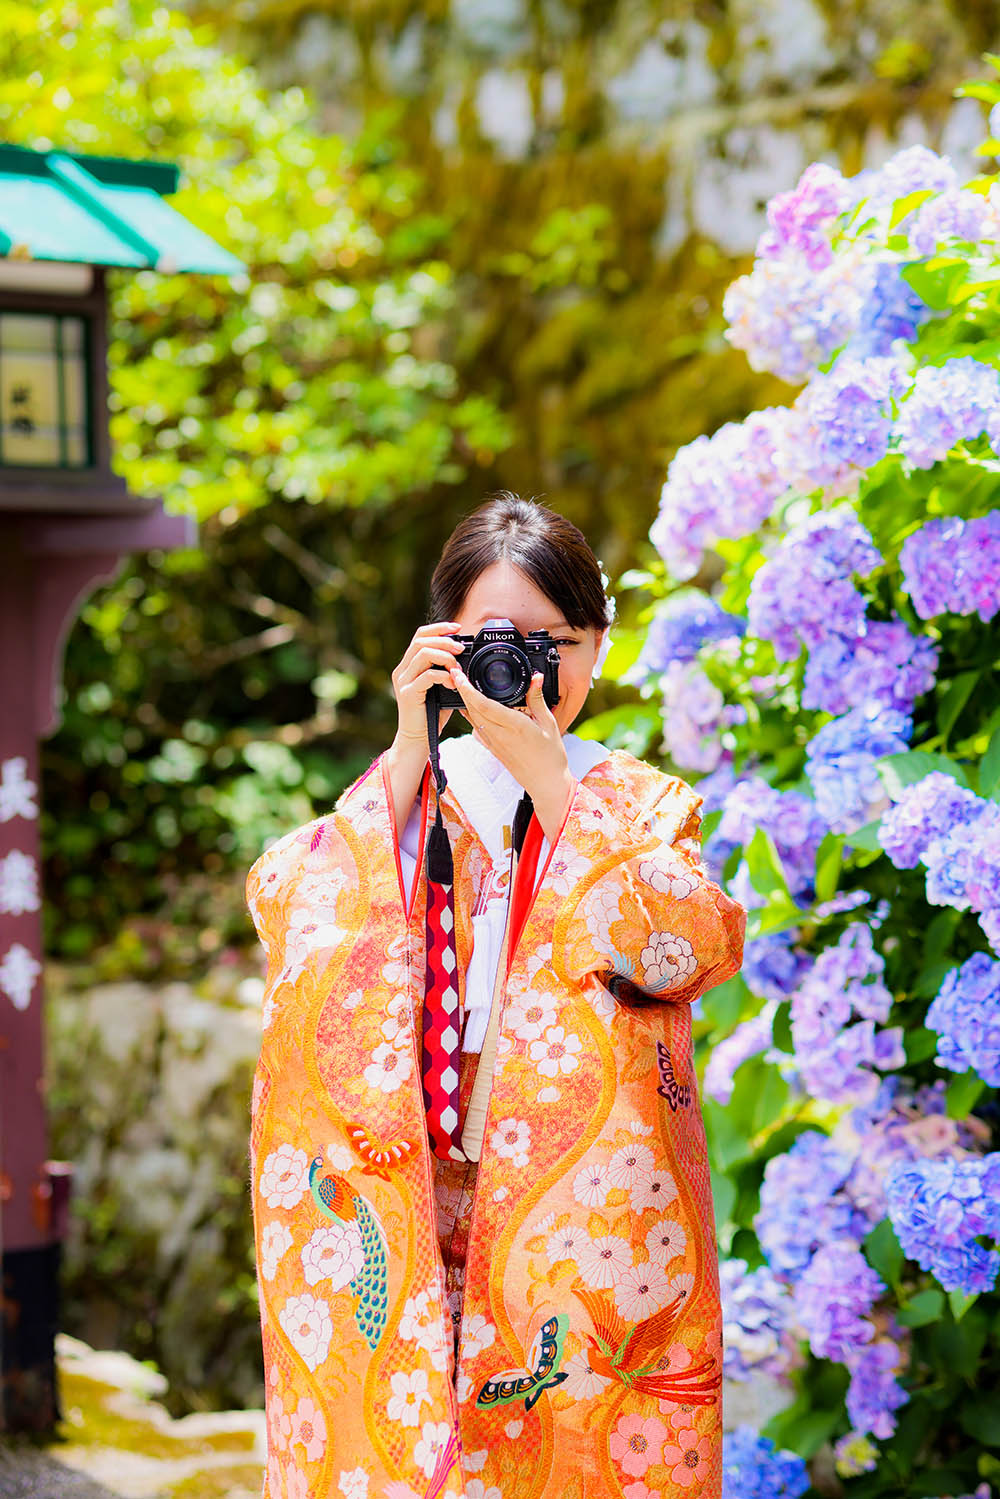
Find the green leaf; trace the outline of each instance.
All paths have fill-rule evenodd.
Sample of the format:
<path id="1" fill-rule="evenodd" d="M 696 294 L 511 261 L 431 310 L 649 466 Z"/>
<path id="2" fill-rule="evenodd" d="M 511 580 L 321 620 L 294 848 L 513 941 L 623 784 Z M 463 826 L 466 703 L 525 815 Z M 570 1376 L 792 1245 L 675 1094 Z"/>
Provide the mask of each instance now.
<path id="1" fill-rule="evenodd" d="M 784 1001 L 778 1007 L 775 1013 L 772 1030 L 772 1038 L 774 1046 L 780 1051 L 791 1053 L 795 1050 L 791 1031 L 790 1008 L 790 1002 Z"/>
<path id="2" fill-rule="evenodd" d="M 817 900 L 821 902 L 830 900 L 836 891 L 843 859 L 843 840 L 835 833 L 826 833 L 817 850 L 816 863 L 815 886 Z"/>
<path id="3" fill-rule="evenodd" d="M 843 842 L 851 847 L 873 853 L 881 853 L 882 849 L 877 836 L 881 823 L 881 819 L 877 819 L 852 832 L 843 835 Z"/>
<path id="4" fill-rule="evenodd" d="M 969 788 L 968 777 L 963 767 L 957 762 L 942 754 L 919 750 L 911 750 L 886 756 L 878 762 L 878 771 L 888 795 L 895 802 L 899 801 L 905 788 L 922 780 L 929 774 L 936 771 L 949 775 L 964 787 Z"/>
<path id="5" fill-rule="evenodd" d="M 919 1327 L 935 1321 L 943 1314 L 945 1303 L 944 1295 L 939 1289 L 929 1288 L 918 1293 L 904 1303 L 896 1313 L 896 1319 L 900 1324 L 910 1327 Z"/>
<path id="6" fill-rule="evenodd" d="M 948 1293 L 949 1305 L 956 1323 L 960 1323 L 967 1313 L 978 1299 L 978 1294 L 969 1295 L 956 1288 Z"/>
<path id="7" fill-rule="evenodd" d="M 603 741 L 610 749 L 622 749 L 641 758 L 661 729 L 661 718 L 658 710 L 650 704 L 645 702 L 637 704 L 628 704 L 607 711 L 587 720 L 573 731 L 583 739 Z"/>
<path id="8" fill-rule="evenodd" d="M 890 1220 L 886 1218 L 877 1224 L 862 1241 L 862 1246 L 868 1262 L 887 1284 L 893 1287 L 898 1286 L 905 1257 Z"/>
<path id="9" fill-rule="evenodd" d="M 752 1119 L 752 1128 L 755 1135 L 777 1122 L 784 1112 L 789 1098 L 789 1085 L 774 1066 L 761 1063 L 763 1074 L 755 1090 L 755 1103 Z"/>
<path id="10" fill-rule="evenodd" d="M 766 897 L 776 894 L 782 895 L 788 904 L 792 904 L 786 876 L 774 842 L 764 827 L 758 827 L 744 851 L 751 883 L 756 891 Z"/>
<path id="11" fill-rule="evenodd" d="M 1000 728 L 997 728 L 991 738 L 982 759 L 979 770 L 979 792 L 981 796 L 993 798 L 1000 792 Z"/>
<path id="12" fill-rule="evenodd" d="M 946 742 L 958 718 L 982 675 L 980 671 L 965 671 L 954 678 L 939 701 L 937 711 L 937 725 L 942 737 L 942 742 Z"/>
<path id="13" fill-rule="evenodd" d="M 972 1069 L 954 1078 L 948 1085 L 946 1096 L 948 1117 L 959 1120 L 966 1119 L 986 1087 L 984 1080 Z"/>
<path id="14" fill-rule="evenodd" d="M 903 1041 L 907 1062 L 911 1066 L 926 1060 L 935 1054 L 937 1045 L 937 1034 L 929 1029 L 921 1027 L 904 1032 Z"/>
<path id="15" fill-rule="evenodd" d="M 955 300 L 968 274 L 968 262 L 957 258 L 935 257 L 923 263 L 913 263 L 901 266 L 901 275 L 913 288 L 921 299 L 935 310 L 946 310 Z"/>

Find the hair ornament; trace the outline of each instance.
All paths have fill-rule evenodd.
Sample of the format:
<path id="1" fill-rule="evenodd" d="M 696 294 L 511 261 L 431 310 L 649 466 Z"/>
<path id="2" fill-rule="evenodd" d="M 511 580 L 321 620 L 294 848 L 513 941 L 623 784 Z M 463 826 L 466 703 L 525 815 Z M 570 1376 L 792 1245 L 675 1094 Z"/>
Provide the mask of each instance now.
<path id="1" fill-rule="evenodd" d="M 605 570 L 602 562 L 598 559 L 602 584 L 605 594 L 605 603 L 606 625 L 603 638 L 597 656 L 592 674 L 592 685 L 600 678 L 611 646 L 611 628 L 616 618 L 617 611 L 615 598 L 609 591 L 610 579 Z"/>

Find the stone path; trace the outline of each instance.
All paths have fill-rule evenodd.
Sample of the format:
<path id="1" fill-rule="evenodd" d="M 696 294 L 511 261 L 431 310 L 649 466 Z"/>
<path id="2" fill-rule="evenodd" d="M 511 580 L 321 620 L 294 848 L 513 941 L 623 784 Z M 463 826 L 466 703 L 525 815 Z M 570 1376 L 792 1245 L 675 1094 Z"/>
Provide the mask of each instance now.
<path id="1" fill-rule="evenodd" d="M 62 1333 L 56 1340 L 63 1419 L 59 1440 L 42 1449 L 0 1439 L 0 1499 L 260 1499 L 266 1451 L 264 1412 L 257 1410 L 191 1414 L 175 1420 L 154 1397 L 164 1394 L 167 1381 L 156 1371 L 120 1353 L 94 1350 Z"/>

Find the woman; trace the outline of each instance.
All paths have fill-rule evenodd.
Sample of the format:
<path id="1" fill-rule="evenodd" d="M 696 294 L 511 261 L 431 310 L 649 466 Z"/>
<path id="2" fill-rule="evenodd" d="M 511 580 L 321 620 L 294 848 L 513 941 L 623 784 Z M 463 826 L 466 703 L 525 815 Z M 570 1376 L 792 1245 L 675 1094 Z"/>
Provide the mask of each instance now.
<path id="1" fill-rule="evenodd" d="M 719 1495 L 721 1347 L 716 1252 L 705 1144 L 691 1062 L 690 1002 L 739 968 L 745 913 L 707 878 L 699 859 L 699 798 L 684 782 L 567 731 L 582 709 L 612 616 L 597 561 L 579 530 L 546 508 L 503 494 L 461 522 L 432 577 L 432 622 L 418 629 L 393 675 L 399 723 L 394 742 L 328 815 L 283 838 L 253 865 L 247 897 L 269 960 L 262 1049 L 254 1084 L 251 1159 L 269 1431 L 267 1494 L 302 1499 L 460 1499 L 588 1499 L 592 1496 Z M 536 674 L 522 708 L 505 707 L 476 690 L 454 664 L 460 642 L 493 617 L 556 639 L 560 698 L 550 709 Z M 442 744 L 444 860 L 425 854 L 438 801 L 429 764 L 427 693 L 434 686 L 458 692 L 473 732 Z"/>

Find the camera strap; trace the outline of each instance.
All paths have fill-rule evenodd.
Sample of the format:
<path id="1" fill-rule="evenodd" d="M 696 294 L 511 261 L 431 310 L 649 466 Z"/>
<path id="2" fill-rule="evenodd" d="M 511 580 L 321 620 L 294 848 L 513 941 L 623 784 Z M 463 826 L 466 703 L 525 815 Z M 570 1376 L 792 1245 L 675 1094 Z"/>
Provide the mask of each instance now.
<path id="1" fill-rule="evenodd" d="M 441 809 L 441 797 L 448 784 L 440 762 L 437 701 L 428 693 L 426 703 L 429 756 L 435 791 L 435 818 L 428 835 L 426 855 L 427 886 L 425 982 L 422 1032 L 422 1084 L 430 1148 L 437 1158 L 464 1161 L 459 1124 L 459 1079 L 461 1028 L 455 939 L 454 872 L 451 848 Z"/>

